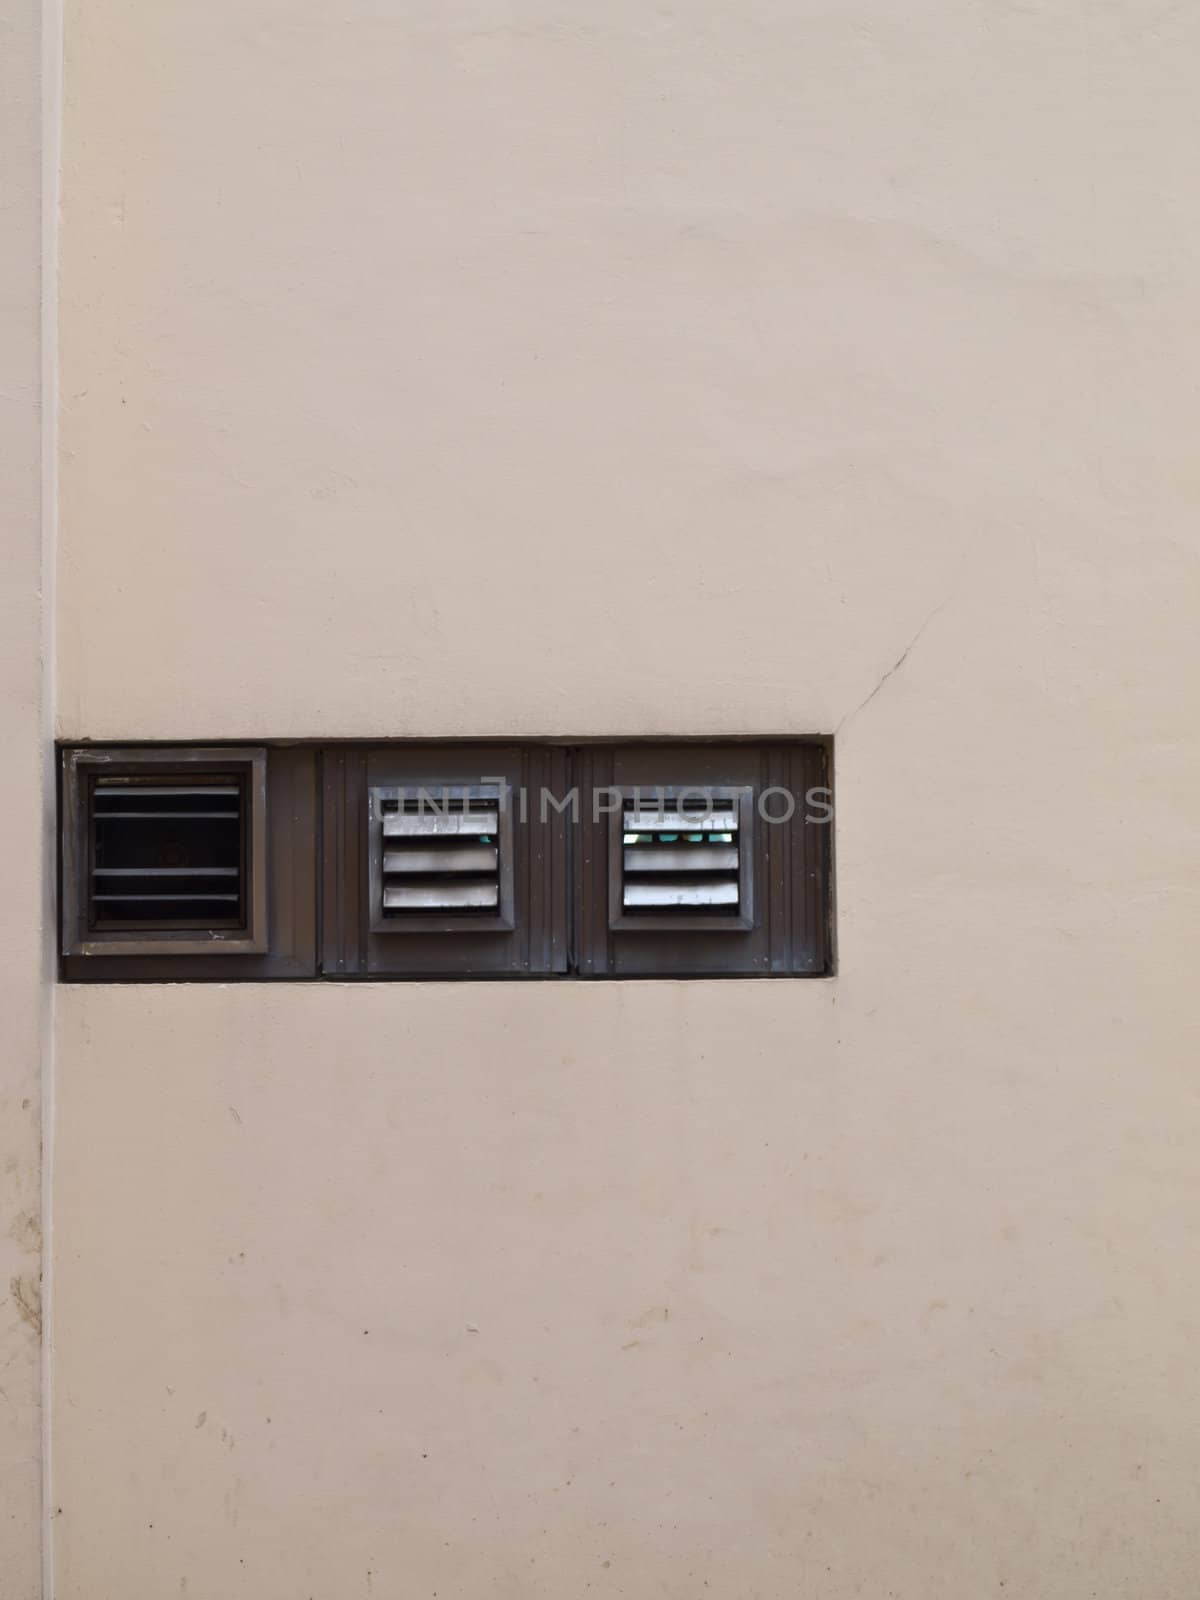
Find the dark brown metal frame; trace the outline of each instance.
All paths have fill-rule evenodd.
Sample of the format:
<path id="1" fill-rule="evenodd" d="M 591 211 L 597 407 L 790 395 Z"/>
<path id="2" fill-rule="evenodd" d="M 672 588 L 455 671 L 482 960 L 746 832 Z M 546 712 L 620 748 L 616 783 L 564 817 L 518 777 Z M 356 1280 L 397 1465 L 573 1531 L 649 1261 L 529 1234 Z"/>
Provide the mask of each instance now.
<path id="1" fill-rule="evenodd" d="M 609 928 L 610 865 L 608 817 L 592 820 L 592 790 L 598 786 L 652 789 L 657 782 L 708 789 L 781 786 L 802 797 L 813 786 L 833 787 L 831 740 L 810 739 L 504 743 L 487 741 L 280 744 L 264 746 L 270 824 L 256 857 L 263 863 L 270 931 L 266 950 L 241 954 L 207 940 L 193 955 L 176 939 L 148 954 L 114 953 L 110 941 L 86 955 L 67 936 L 78 914 L 79 878 L 78 784 L 67 781 L 73 757 L 89 757 L 107 771 L 122 757 L 158 772 L 171 757 L 227 764 L 248 746 L 90 746 L 63 750 L 61 795 L 63 944 L 62 977 L 67 981 L 415 980 L 572 977 L 602 979 L 828 976 L 835 970 L 833 824 L 804 824 L 801 805 L 791 826 L 765 826 L 754 812 L 748 863 L 755 927 L 734 931 L 724 918 L 704 918 L 703 928 L 666 930 Z M 370 929 L 368 790 L 394 782 L 411 788 L 418 772 L 448 771 L 452 785 L 484 779 L 581 795 L 578 816 L 513 817 L 513 929 L 401 935 Z"/>
<path id="2" fill-rule="evenodd" d="M 569 940 L 567 819 L 520 812 L 515 796 L 545 787 L 561 793 L 569 766 L 565 748 L 548 744 L 434 743 L 383 743 L 326 752 L 326 773 L 333 769 L 335 781 L 325 783 L 324 838 L 344 838 L 349 851 L 336 860 L 327 850 L 322 866 L 325 904 L 341 903 L 343 921 L 339 928 L 326 921 L 320 967 L 324 975 L 419 978 L 543 977 L 567 973 Z M 500 816 L 508 828 L 501 841 L 501 865 L 507 859 L 511 880 L 508 918 L 485 914 L 477 926 L 464 926 L 468 918 L 432 916 L 426 929 L 413 928 L 408 917 L 383 919 L 372 913 L 372 875 L 380 853 L 371 839 L 370 791 L 398 787 L 431 791 L 493 788 L 507 799 Z"/>
<path id="3" fill-rule="evenodd" d="M 826 976 L 833 972 L 832 919 L 832 825 L 806 821 L 805 795 L 816 787 L 831 787 L 829 740 L 804 740 L 632 742 L 581 747 L 576 762 L 586 801 L 574 852 L 576 967 L 581 976 L 590 978 Z M 586 802 L 590 791 L 622 789 L 650 791 L 669 784 L 694 788 L 747 787 L 756 800 L 771 788 L 785 789 L 798 800 L 788 824 L 767 823 L 756 814 L 747 865 L 752 875 L 753 926 L 732 931 L 717 918 L 690 919 L 687 928 L 668 918 L 668 927 L 610 926 L 610 901 L 614 893 L 615 814 L 597 815 Z"/>
<path id="4" fill-rule="evenodd" d="M 267 805 L 265 746 L 233 749 L 174 747 L 151 751 L 132 747 L 68 751 L 63 762 L 63 887 L 62 952 L 63 956 L 226 955 L 260 955 L 268 949 L 266 874 Z M 200 934 L 193 928 L 96 929 L 90 916 L 94 781 L 98 777 L 136 779 L 193 775 L 202 770 L 206 775 L 231 775 L 243 788 L 243 915 L 235 927 L 216 925 Z"/>
<path id="5" fill-rule="evenodd" d="M 247 953 L 205 943 L 197 954 L 181 953 L 178 940 L 163 944 L 160 953 L 135 954 L 105 946 L 90 954 L 63 954 L 60 971 L 64 981 L 111 982 L 252 981 L 307 979 L 317 976 L 317 863 L 319 854 L 316 777 L 319 753 L 315 747 L 277 745 L 265 747 L 267 808 L 269 812 L 264 861 L 268 937 L 266 950 Z M 88 747 L 80 751 L 64 750 L 61 766 L 60 813 L 64 821 L 59 900 L 66 917 L 74 894 L 77 898 L 76 850 L 70 842 L 78 808 L 69 806 L 67 774 L 69 759 L 73 754 L 116 756 L 116 747 Z M 168 753 L 163 745 L 120 748 L 138 762 L 152 761 Z M 241 746 L 205 746 L 220 766 Z"/>

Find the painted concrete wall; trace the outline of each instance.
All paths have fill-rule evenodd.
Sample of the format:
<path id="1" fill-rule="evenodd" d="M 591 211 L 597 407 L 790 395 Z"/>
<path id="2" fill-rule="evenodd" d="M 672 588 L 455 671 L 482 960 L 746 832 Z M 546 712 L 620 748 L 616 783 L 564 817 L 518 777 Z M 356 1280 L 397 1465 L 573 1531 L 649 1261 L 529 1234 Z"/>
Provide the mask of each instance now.
<path id="1" fill-rule="evenodd" d="M 634 4 L 88 0 L 67 10 L 59 731 L 68 738 L 837 731 L 840 977 L 816 983 L 63 989 L 59 994 L 55 1517 L 61 1598 L 624 1595 L 1192 1596 L 1200 1560 L 1194 1256 L 1200 1123 L 1194 954 L 1200 884 L 1196 492 L 1199 16 L 1145 5 Z"/>
<path id="2" fill-rule="evenodd" d="M 6 1600 L 34 1600 L 41 1592 L 41 1094 L 43 1045 L 48 1029 L 49 968 L 43 934 L 46 917 L 48 722 L 43 702 L 41 362 L 42 358 L 42 187 L 41 6 L 33 0 L 0 0 L 0 517 L 0 746 L 5 760 L 1 811 L 5 844 L 0 903 L 0 1009 L 4 1030 L 0 1061 L 0 1592 Z"/>

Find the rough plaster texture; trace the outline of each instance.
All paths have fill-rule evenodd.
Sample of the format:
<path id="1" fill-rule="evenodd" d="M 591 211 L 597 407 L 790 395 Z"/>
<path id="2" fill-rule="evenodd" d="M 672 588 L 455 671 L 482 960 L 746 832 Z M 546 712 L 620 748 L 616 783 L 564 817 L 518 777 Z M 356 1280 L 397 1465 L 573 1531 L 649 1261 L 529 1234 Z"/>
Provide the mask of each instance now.
<path id="1" fill-rule="evenodd" d="M 33 1600 L 40 1594 L 41 1542 L 41 1193 L 40 1126 L 42 1044 L 46 971 L 43 944 L 45 750 L 43 738 L 41 476 L 41 7 L 32 0 L 0 0 L 0 510 L 0 745 L 5 763 L 0 815 L 6 842 L 0 894 L 0 1013 L 4 1028 L 0 1062 L 0 1594 L 7 1600 Z"/>
<path id="2" fill-rule="evenodd" d="M 1196 495 L 1199 13 L 1151 4 L 608 4 L 88 0 L 68 8 L 60 730 L 92 738 L 837 730 L 840 976 L 831 983 L 78 989 L 60 994 L 56 1501 L 61 1600 L 232 1600 L 612 1596 L 1193 1597 L 1200 1568 L 1197 1001 L 1193 970 L 1200 885 Z"/>

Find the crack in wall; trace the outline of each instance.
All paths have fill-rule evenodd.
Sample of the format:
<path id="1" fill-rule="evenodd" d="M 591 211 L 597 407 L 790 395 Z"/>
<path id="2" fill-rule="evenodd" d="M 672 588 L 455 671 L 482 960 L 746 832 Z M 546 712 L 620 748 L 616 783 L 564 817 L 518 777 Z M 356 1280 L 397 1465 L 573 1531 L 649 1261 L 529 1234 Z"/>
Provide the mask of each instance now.
<path id="1" fill-rule="evenodd" d="M 906 647 L 890 668 L 885 671 L 868 694 L 835 725 L 834 734 L 840 733 L 851 720 L 859 715 L 878 695 L 890 679 L 896 675 L 906 662 L 917 644 L 930 625 L 949 603 L 951 596 L 947 596 L 929 614 L 918 628 Z"/>

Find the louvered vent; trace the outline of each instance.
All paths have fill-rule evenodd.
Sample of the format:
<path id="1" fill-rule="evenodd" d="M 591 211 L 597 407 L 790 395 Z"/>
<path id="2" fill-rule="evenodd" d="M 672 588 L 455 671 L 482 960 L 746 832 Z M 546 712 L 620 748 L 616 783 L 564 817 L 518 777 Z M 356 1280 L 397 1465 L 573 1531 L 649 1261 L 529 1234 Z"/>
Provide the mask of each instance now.
<path id="1" fill-rule="evenodd" d="M 404 789 L 372 790 L 372 819 L 376 832 L 378 898 L 373 923 L 378 931 L 453 929 L 457 926 L 506 926 L 511 896 L 511 830 L 498 787 L 426 784 Z"/>
<path id="2" fill-rule="evenodd" d="M 610 925 L 623 928 L 691 929 L 747 928 L 751 921 L 751 860 L 749 790 L 742 788 L 674 788 L 648 786 L 621 790 L 620 845 L 614 844 L 613 896 L 610 911 Z"/>
<path id="3" fill-rule="evenodd" d="M 246 795 L 244 782 L 235 773 L 177 779 L 97 776 L 91 789 L 91 844 L 89 882 L 89 924 L 97 932 L 126 929 L 237 929 L 246 921 Z"/>

